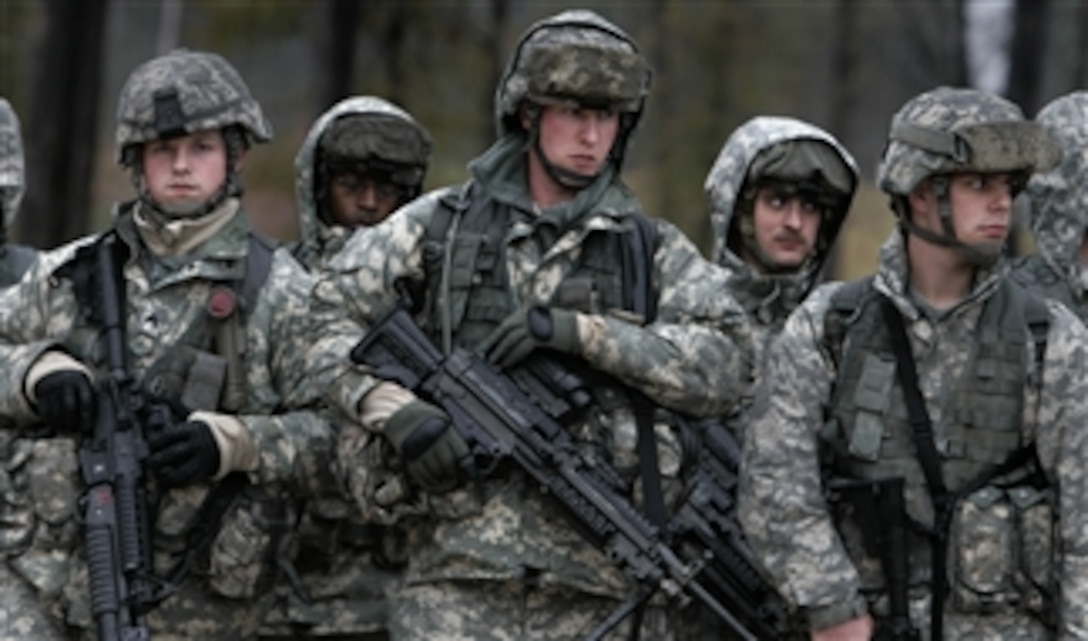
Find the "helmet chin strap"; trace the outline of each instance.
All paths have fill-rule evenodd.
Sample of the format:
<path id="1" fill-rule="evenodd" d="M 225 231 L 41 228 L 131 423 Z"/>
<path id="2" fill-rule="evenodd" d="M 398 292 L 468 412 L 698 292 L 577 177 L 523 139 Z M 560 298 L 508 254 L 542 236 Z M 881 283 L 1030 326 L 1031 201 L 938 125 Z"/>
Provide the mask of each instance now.
<path id="1" fill-rule="evenodd" d="M 558 184 L 566 188 L 574 190 L 580 190 L 590 185 L 599 174 L 583 174 L 560 167 L 552 163 L 547 157 L 540 144 L 539 127 L 540 109 L 533 109 L 530 116 L 531 120 L 531 127 L 529 133 L 531 150 L 536 156 L 550 178 Z"/>
<path id="2" fill-rule="evenodd" d="M 239 175 L 236 168 L 238 159 L 241 155 L 244 143 L 241 134 L 236 130 L 223 130 L 227 153 L 226 176 L 222 184 L 210 198 L 200 203 L 180 203 L 176 205 L 169 205 L 161 203 L 152 197 L 143 180 L 143 169 L 141 156 L 137 153 L 132 166 L 132 179 L 140 201 L 148 207 L 153 219 L 159 220 L 163 223 L 178 219 L 198 219 L 219 208 L 228 198 L 241 195 L 243 191 Z"/>
<path id="3" fill-rule="evenodd" d="M 900 223 L 905 231 L 934 244 L 954 250 L 973 266 L 985 269 L 993 266 L 1002 255 L 1002 247 L 990 248 L 983 245 L 974 245 L 965 243 L 956 238 L 947 179 L 942 177 L 931 179 L 937 201 L 939 217 L 944 234 L 939 234 L 918 226 L 910 220 L 908 211 L 902 211 L 899 216 Z"/>

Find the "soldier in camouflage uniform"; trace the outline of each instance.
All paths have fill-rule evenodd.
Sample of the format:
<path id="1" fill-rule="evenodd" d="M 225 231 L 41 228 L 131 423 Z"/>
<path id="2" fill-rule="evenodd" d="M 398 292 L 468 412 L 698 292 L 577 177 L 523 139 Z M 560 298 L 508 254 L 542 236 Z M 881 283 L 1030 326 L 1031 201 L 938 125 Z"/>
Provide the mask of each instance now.
<path id="1" fill-rule="evenodd" d="M 0 287 L 7 287 L 17 282 L 37 258 L 37 251 L 29 247 L 8 243 L 5 238 L 17 215 L 25 189 L 25 175 L 23 149 L 20 126 L 17 116 L 7 100 L 0 98 L 0 205 L 3 217 L 0 233 Z M 19 605 L 33 600 L 33 594 L 24 583 L 13 576 L 5 563 L 0 563 L 0 603 L 5 604 L 0 610 L 0 636 L 9 637 L 22 631 L 15 628 L 17 619 L 22 616 L 21 624 L 28 634 L 35 629 L 48 629 L 48 621 Z M 0 459 L 6 463 L 0 470 L 0 521 L 17 520 L 26 514 L 21 501 L 14 489 L 8 470 L 19 466 L 15 456 L 24 445 L 17 444 L 18 436 L 13 429 L 0 429 Z M 14 552 L 12 542 L 0 532 L 0 556 L 6 557 Z"/>
<path id="2" fill-rule="evenodd" d="M 16 218 L 25 189 L 25 167 L 19 119 L 8 101 L 0 96 L 0 206 L 3 216 L 3 226 L 0 230 L 0 287 L 5 287 L 15 283 L 37 258 L 37 251 L 32 248 L 7 242 L 7 236 Z"/>
<path id="3" fill-rule="evenodd" d="M 1025 190 L 1030 199 L 1031 224 L 1037 252 L 1018 260 L 1011 277 L 1026 287 L 1064 304 L 1084 321 L 1088 320 L 1088 230 L 1088 183 L 1083 176 L 1086 166 L 1083 150 L 1088 141 L 1088 92 L 1077 91 L 1058 98 L 1047 105 L 1036 116 L 1035 121 L 1050 130 L 1060 142 L 1064 151 L 1062 163 L 1050 172 L 1034 176 Z"/>
<path id="4" fill-rule="evenodd" d="M 618 27 L 589 11 L 567 11 L 535 23 L 523 36 L 495 92 L 499 141 L 468 165 L 472 178 L 467 184 L 430 193 L 410 203 L 381 224 L 351 237 L 317 287 L 317 301 L 366 325 L 397 302 L 397 283 L 416 294 L 417 320 L 443 352 L 458 346 L 477 350 L 504 368 L 537 348 L 576 357 L 583 371 L 611 375 L 593 389 L 598 404 L 568 429 L 585 450 L 634 479 L 638 474 L 635 419 L 626 385 L 645 393 L 657 404 L 703 416 L 723 414 L 738 399 L 744 378 L 744 337 L 731 335 L 741 317 L 739 306 L 725 294 L 725 271 L 702 259 L 694 245 L 667 222 L 645 218 L 638 201 L 618 177 L 622 160 L 649 87 L 650 70 L 632 40 Z M 406 584 L 391 602 L 390 637 L 396 640 L 444 639 L 581 639 L 635 591 L 633 582 L 567 524 L 558 506 L 518 470 L 455 488 L 466 445 L 427 404 L 400 398 L 373 422 L 403 456 L 408 441 L 417 454 L 405 461 L 410 478 L 428 493 L 429 516 L 412 522 Z M 652 230 L 652 250 L 645 254 L 655 290 L 656 317 L 651 321 L 623 307 L 617 238 L 644 223 Z M 681 450 L 670 426 L 660 422 L 647 428 L 656 434 L 660 473 L 668 486 L 680 472 Z M 655 601 L 641 613 L 643 639 L 670 639 L 661 602 Z M 350 490 L 363 507 L 369 499 L 352 473 L 358 451 L 341 443 L 340 454 Z M 627 617 L 607 638 L 628 639 L 637 616 Z M 528 327 L 533 317 L 550 326 L 550 331 Z M 353 346 L 345 332 L 341 354 Z M 377 389 L 369 393 L 376 409 Z"/>
<path id="5" fill-rule="evenodd" d="M 379 97 L 361 96 L 344 99 L 320 116 L 310 129 L 295 159 L 300 241 L 293 254 L 311 271 L 321 269 L 358 226 L 371 226 L 385 219 L 393 210 L 419 195 L 430 159 L 431 141 L 429 133 L 404 110 Z M 338 638 L 383 638 L 387 617 L 385 597 L 399 577 L 405 561 L 403 533 L 393 526 L 402 513 L 419 513 L 417 506 L 399 501 L 385 506 L 376 500 L 367 501 L 368 513 L 360 514 L 338 487 L 333 487 L 309 505 L 301 523 L 298 558 L 295 563 L 309 599 L 304 602 L 292 587 L 283 585 L 262 629 L 262 638 L 293 638 L 302 630 L 314 637 L 334 635 Z M 394 471 L 389 463 L 395 456 L 387 440 L 355 423 L 344 424 L 342 438 L 358 448 L 366 460 L 352 471 L 358 479 L 370 474 L 375 492 Z"/>
<path id="6" fill-rule="evenodd" d="M 912 625 L 923 639 L 1088 639 L 1088 495 L 1083 462 L 1088 454 L 1088 376 L 1088 337 L 1076 317 L 1061 305 L 1038 298 L 1009 280 L 1003 254 L 1014 198 L 1032 172 L 1050 169 L 1059 159 L 1058 145 L 1042 127 L 1025 121 L 1019 108 L 1002 98 L 971 89 L 939 88 L 913 98 L 894 116 L 878 175 L 880 187 L 889 195 L 899 223 L 881 249 L 879 270 L 871 279 L 819 287 L 789 318 L 781 336 L 769 347 L 766 373 L 745 443 L 739 498 L 743 530 L 781 593 L 808 623 L 812 640 L 888 638 Z M 906 508 L 888 509 L 900 496 Z"/>
<path id="7" fill-rule="evenodd" d="M 242 79 L 224 59 L 212 53 L 177 50 L 135 68 L 121 91 L 117 114 L 116 147 L 118 163 L 130 172 L 138 197 L 117 205 L 111 230 L 49 252 L 0 300 L 0 353 L 6 366 L 0 378 L 0 413 L 15 420 L 22 431 L 44 422 L 35 438 L 22 439 L 19 454 L 7 467 L 11 490 L 23 509 L 18 519 L 4 518 L 2 538 L 8 549 L 7 568 L 35 598 L 20 604 L 9 604 L 4 639 L 94 638 L 79 503 L 82 490 L 76 456 L 82 433 L 93 421 L 97 400 L 93 382 L 103 375 L 97 328 L 84 315 L 73 282 L 89 269 L 83 249 L 116 238 L 127 311 L 127 361 L 141 393 L 153 403 L 173 408 L 173 419 L 147 431 L 156 571 L 178 590 L 148 616 L 153 639 L 252 639 L 259 619 L 255 594 L 272 576 L 294 518 L 283 498 L 328 482 L 333 435 L 329 423 L 309 409 L 321 400 L 319 389 L 306 375 L 311 278 L 287 252 L 252 234 L 241 206 L 240 169 L 250 145 L 269 140 L 272 130 Z M 48 613 L 51 630 L 35 628 L 34 613 Z M 227 506 L 197 515 L 211 495 Z M 173 569 L 190 569 L 179 587 Z"/>
<path id="8" fill-rule="evenodd" d="M 729 136 L 707 176 L 704 187 L 710 207 L 711 225 L 714 233 L 713 260 L 730 271 L 730 292 L 744 307 L 753 337 L 754 389 L 765 344 L 780 331 L 787 317 L 817 284 L 851 203 L 858 177 L 854 158 L 830 134 L 810 124 L 788 117 L 760 116 L 747 121 Z M 740 414 L 730 417 L 729 426 L 742 439 L 746 421 Z M 737 408 L 746 409 L 749 402 Z"/>

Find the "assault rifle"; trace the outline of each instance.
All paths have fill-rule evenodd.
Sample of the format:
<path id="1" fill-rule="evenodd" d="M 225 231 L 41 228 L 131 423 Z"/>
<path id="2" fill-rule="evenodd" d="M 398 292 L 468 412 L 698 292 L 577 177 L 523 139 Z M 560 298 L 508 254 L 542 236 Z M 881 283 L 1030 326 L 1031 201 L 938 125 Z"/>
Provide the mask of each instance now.
<path id="1" fill-rule="evenodd" d="M 886 623 L 880 622 L 874 638 L 880 641 L 920 641 L 920 632 L 910 621 L 908 588 L 909 574 L 908 520 L 904 497 L 904 480 L 901 476 L 878 479 L 861 479 L 834 477 L 828 481 L 829 500 L 841 508 L 851 509 L 861 528 L 867 551 L 880 559 L 885 579 L 889 605 L 889 615 Z"/>
<path id="2" fill-rule="evenodd" d="M 688 547 L 692 554 L 710 554 L 709 559 L 701 576 L 715 594 L 724 595 L 723 601 L 736 605 L 734 610 L 742 622 L 762 639 L 778 639 L 791 627 L 787 605 L 772 585 L 765 580 L 758 570 L 758 564 L 739 526 L 735 500 L 741 451 L 734 435 L 725 424 L 717 420 L 707 420 L 692 425 L 701 435 L 698 462 L 685 499 L 669 521 L 670 537 L 674 544 Z"/>
<path id="3" fill-rule="evenodd" d="M 97 242 L 80 250 L 83 259 L 93 259 L 92 269 L 79 256 L 72 264 L 79 266 L 72 273 L 81 306 L 101 329 L 100 342 L 108 369 L 107 376 L 98 384 L 96 417 L 93 427 L 84 438 L 79 450 L 79 465 L 86 490 L 82 500 L 84 512 L 85 550 L 88 567 L 92 613 L 96 621 L 99 641 L 147 641 L 151 636 L 144 616 L 152 601 L 150 581 L 152 574 L 150 517 L 143 468 L 148 451 L 140 419 L 144 404 L 126 364 L 126 318 L 123 280 L 117 255 L 118 240 L 116 234 L 106 234 Z"/>
<path id="4" fill-rule="evenodd" d="M 539 372 L 521 371 L 509 376 L 473 352 L 458 347 L 444 358 L 404 309 L 398 305 L 372 326 L 362 341 L 352 349 L 351 359 L 374 367 L 377 376 L 395 381 L 442 407 L 472 450 L 471 473 L 482 477 L 506 461 L 513 461 L 553 496 L 568 521 L 592 544 L 599 548 L 639 584 L 638 591 L 587 638 L 598 639 L 659 590 L 684 605 L 695 599 L 707 606 L 743 640 L 778 638 L 778 634 L 763 622 L 764 616 L 743 611 L 752 603 L 721 587 L 730 583 L 716 579 L 707 585 L 701 579 L 708 565 L 715 564 L 717 574 L 731 574 L 709 550 L 686 560 L 636 508 L 626 494 L 624 482 L 612 468 L 599 461 L 586 461 L 561 421 L 541 408 L 552 406 L 554 399 L 534 399 L 534 390 L 555 389 L 547 383 L 528 387 L 523 381 L 537 377 Z M 722 542 L 723 548 L 733 545 L 735 541 Z"/>

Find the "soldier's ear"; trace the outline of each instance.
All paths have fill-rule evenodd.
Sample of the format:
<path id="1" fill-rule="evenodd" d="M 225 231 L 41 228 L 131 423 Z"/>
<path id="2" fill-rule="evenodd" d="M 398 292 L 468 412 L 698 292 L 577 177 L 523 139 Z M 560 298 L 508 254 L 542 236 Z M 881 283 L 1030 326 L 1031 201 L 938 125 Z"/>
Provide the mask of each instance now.
<path id="1" fill-rule="evenodd" d="M 243 147 L 238 153 L 235 162 L 235 171 L 241 171 L 244 166 L 248 153 L 248 147 Z"/>

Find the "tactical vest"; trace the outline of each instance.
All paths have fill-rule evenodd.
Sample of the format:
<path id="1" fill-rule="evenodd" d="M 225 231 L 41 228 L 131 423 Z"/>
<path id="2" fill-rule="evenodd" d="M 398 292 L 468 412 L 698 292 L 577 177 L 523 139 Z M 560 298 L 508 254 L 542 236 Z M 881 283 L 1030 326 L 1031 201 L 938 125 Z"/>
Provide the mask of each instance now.
<path id="1" fill-rule="evenodd" d="M 871 278 L 845 284 L 833 295 L 825 322 L 825 337 L 833 355 L 838 355 L 839 372 L 828 409 L 830 447 L 836 456 L 837 472 L 863 478 L 905 477 L 908 494 L 925 490 L 925 479 L 918 462 L 903 394 L 896 377 L 896 366 L 888 329 L 879 309 L 880 294 L 871 286 Z M 1000 285 L 984 306 L 970 354 L 943 420 L 947 449 L 941 461 L 946 485 L 952 492 L 1025 445 L 1020 434 L 1025 385 L 1039 386 L 1049 315 L 1045 302 L 1007 280 Z M 1035 364 L 1026 360 L 1028 333 L 1034 342 Z"/>
<path id="2" fill-rule="evenodd" d="M 423 303 L 422 326 L 438 345 L 444 328 L 451 334 L 453 346 L 475 347 L 515 310 L 511 285 L 507 271 L 504 238 L 510 223 L 510 207 L 491 199 L 471 182 L 461 190 L 448 194 L 439 201 L 449 215 L 437 215 L 426 231 L 423 248 L 427 287 Z M 595 314 L 611 309 L 630 309 L 631 293 L 624 288 L 625 241 L 624 235 L 633 233 L 637 225 L 640 233 L 651 240 L 645 260 L 652 262 L 656 232 L 650 220 L 635 210 L 629 217 L 630 223 L 615 231 L 591 232 L 583 242 L 578 260 L 564 279 L 566 286 L 557 287 L 550 304 Z"/>
<path id="3" fill-rule="evenodd" d="M 178 341 L 166 349 L 147 369 L 141 378 L 140 387 L 148 396 L 186 410 L 219 410 L 235 412 L 241 408 L 245 394 L 244 352 L 245 338 L 245 315 L 252 311 L 271 268 L 276 242 L 250 231 L 243 279 L 222 284 L 233 293 L 238 308 L 223 318 L 215 318 L 210 311 L 190 326 Z M 82 299 L 82 288 L 77 285 L 75 289 L 80 306 L 80 321 L 65 342 L 65 348 L 83 363 L 98 363 L 97 330 L 85 321 L 93 317 L 92 302 Z M 62 273 L 78 274 L 82 270 L 94 270 L 93 266 L 76 266 L 78 258 L 62 268 Z"/>

